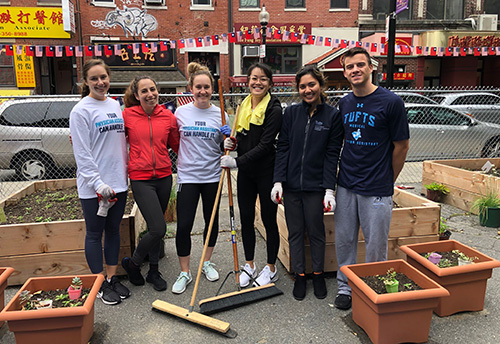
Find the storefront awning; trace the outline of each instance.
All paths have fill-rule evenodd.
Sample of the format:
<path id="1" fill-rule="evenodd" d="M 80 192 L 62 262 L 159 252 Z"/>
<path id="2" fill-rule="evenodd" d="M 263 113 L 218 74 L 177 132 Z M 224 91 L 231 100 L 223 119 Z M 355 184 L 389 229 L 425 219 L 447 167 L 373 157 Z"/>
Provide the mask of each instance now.
<path id="1" fill-rule="evenodd" d="M 273 85 L 276 86 L 280 87 L 285 86 L 292 86 L 294 85 L 295 75 L 274 75 L 273 78 Z M 233 76 L 229 78 L 231 82 L 231 87 L 247 87 L 247 77 L 246 75 L 244 76 Z"/>
<path id="2" fill-rule="evenodd" d="M 121 70 L 115 70 L 111 69 L 111 87 L 113 88 L 127 87 L 133 79 L 137 76 L 143 75 L 148 76 L 155 80 L 159 87 L 168 87 L 173 88 L 178 87 L 182 87 L 187 85 L 187 81 L 184 75 L 180 71 L 176 70 L 129 70 L 125 71 Z"/>

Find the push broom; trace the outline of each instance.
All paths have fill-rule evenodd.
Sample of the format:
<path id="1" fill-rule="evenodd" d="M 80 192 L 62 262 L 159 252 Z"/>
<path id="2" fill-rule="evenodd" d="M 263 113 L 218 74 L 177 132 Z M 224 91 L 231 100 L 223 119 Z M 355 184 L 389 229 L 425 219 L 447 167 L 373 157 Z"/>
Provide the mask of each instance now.
<path id="1" fill-rule="evenodd" d="M 231 237 L 232 244 L 234 265 L 234 270 L 228 273 L 221 285 L 215 297 L 202 300 L 199 301 L 200 312 L 206 315 L 235 308 L 241 306 L 259 301 L 275 296 L 283 294 L 273 283 L 267 285 L 254 287 L 243 290 L 241 290 L 239 280 L 240 272 L 239 267 L 237 245 L 235 224 L 231 177 L 230 171 L 227 175 L 228 196 L 230 215 Z M 224 284 L 228 278 L 234 272 L 237 291 L 221 295 L 218 295 Z M 225 125 L 225 114 L 221 80 L 219 80 L 219 90 L 220 96 L 222 124 Z M 239 114 L 239 106 L 238 106 L 232 127 L 231 136 L 234 136 L 237 121 Z M 224 154 L 228 155 L 230 151 L 226 150 Z"/>

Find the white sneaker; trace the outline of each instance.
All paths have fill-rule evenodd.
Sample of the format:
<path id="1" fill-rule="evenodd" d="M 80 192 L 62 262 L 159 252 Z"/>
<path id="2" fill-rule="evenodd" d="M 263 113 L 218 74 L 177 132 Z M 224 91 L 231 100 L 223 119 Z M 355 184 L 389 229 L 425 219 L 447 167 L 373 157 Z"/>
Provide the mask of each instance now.
<path id="1" fill-rule="evenodd" d="M 179 275 L 176 281 L 172 287 L 172 292 L 176 294 L 180 294 L 184 292 L 185 291 L 188 284 L 192 281 L 192 277 L 190 272 L 184 272 L 182 271 Z"/>
<path id="2" fill-rule="evenodd" d="M 261 272 L 260 272 L 258 277 L 253 284 L 253 286 L 261 286 L 269 284 L 273 282 L 276 282 L 278 279 L 277 269 L 275 267 L 275 272 L 271 271 L 268 265 L 266 265 Z"/>
<path id="3" fill-rule="evenodd" d="M 219 273 L 214 268 L 215 264 L 214 264 L 209 261 L 205 261 L 203 264 L 203 268 L 202 271 L 205 275 L 208 280 L 211 281 L 217 281 L 219 278 Z"/>
<path id="4" fill-rule="evenodd" d="M 249 285 L 251 279 L 250 276 L 254 279 L 257 277 L 257 268 L 255 263 L 253 270 L 248 263 L 243 267 L 239 277 L 240 285 L 243 288 Z"/>

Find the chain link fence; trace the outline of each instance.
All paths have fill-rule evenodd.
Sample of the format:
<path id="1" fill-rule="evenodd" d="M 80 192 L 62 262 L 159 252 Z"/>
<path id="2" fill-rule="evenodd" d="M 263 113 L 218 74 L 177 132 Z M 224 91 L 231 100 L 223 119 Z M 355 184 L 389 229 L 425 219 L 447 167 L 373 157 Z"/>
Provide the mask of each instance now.
<path id="1" fill-rule="evenodd" d="M 392 89 L 405 101 L 410 125 L 410 149 L 405 166 L 397 182 L 403 184 L 416 184 L 422 181 L 422 161 L 432 159 L 454 159 L 488 157 L 500 157 L 500 89 L 492 88 L 429 88 L 427 89 Z M 74 96 L 49 96 L 30 96 L 0 97 L 0 200 L 26 185 L 31 180 L 74 177 L 76 168 L 69 136 L 69 112 L 80 99 Z M 177 107 L 191 101 L 192 97 L 186 94 L 161 94 L 158 102 L 174 112 Z M 232 123 L 237 106 L 249 93 L 229 93 L 224 95 L 225 109 Z M 284 107 L 301 101 L 297 92 L 275 92 Z M 327 90 L 327 101 L 333 106 L 350 91 Z M 171 156 L 175 172 L 177 156 L 172 152 Z M 219 96 L 213 96 L 213 104 L 220 106 Z M 110 95 L 121 102 L 122 94 Z"/>

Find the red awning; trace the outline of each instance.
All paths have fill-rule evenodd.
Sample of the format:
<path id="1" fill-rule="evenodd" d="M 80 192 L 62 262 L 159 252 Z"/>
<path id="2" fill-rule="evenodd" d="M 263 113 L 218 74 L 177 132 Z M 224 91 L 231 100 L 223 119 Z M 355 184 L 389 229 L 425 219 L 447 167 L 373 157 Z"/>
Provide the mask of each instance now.
<path id="1" fill-rule="evenodd" d="M 273 82 L 274 86 L 292 86 L 294 85 L 295 75 L 274 75 L 273 78 Z M 231 82 L 231 87 L 246 87 L 247 85 L 247 76 L 231 76 L 233 77 L 229 77 L 229 78 Z"/>

